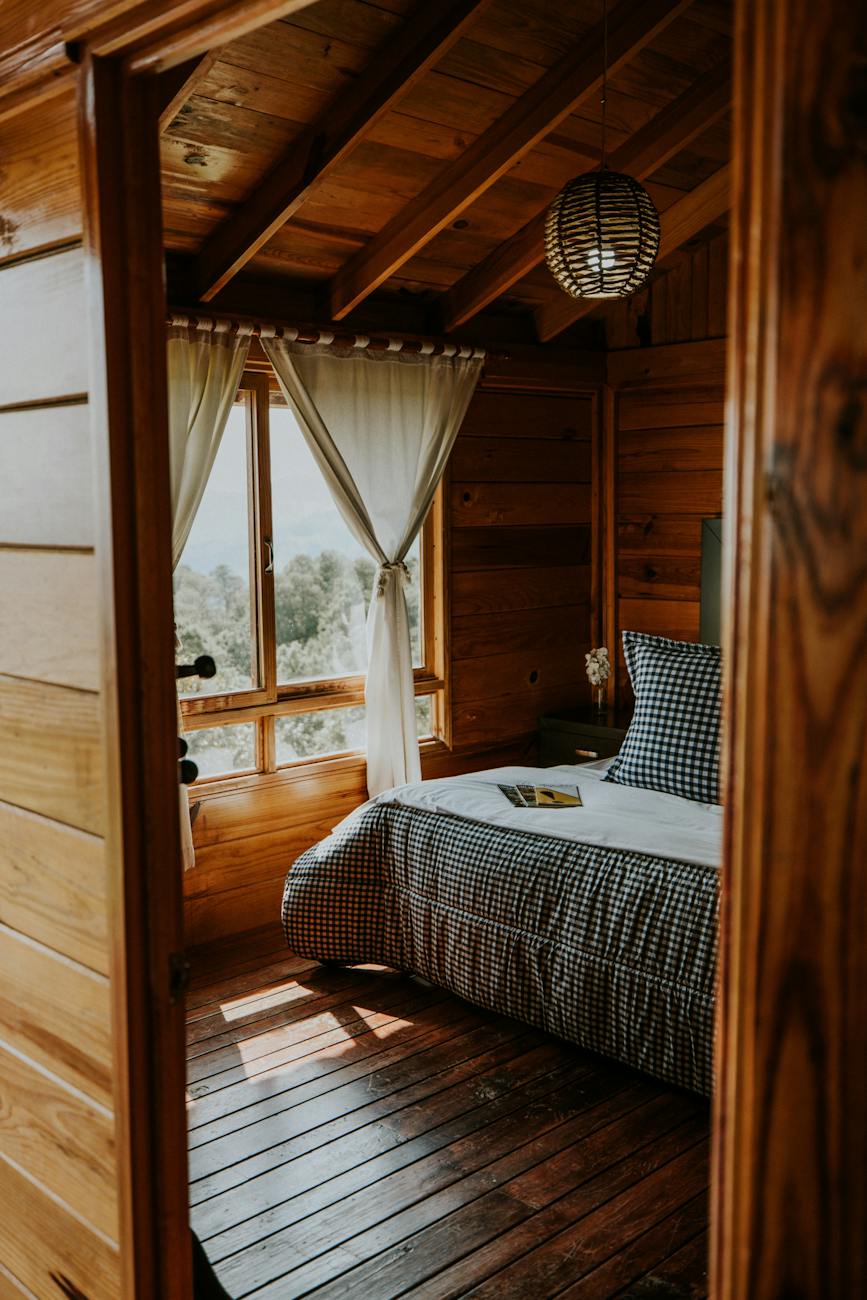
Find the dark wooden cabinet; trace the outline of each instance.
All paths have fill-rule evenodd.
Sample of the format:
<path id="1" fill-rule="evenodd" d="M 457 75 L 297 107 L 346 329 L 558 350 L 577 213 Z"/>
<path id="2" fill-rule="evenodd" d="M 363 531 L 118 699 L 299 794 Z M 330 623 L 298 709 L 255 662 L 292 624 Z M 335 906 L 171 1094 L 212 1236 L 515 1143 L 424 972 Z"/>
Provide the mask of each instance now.
<path id="1" fill-rule="evenodd" d="M 591 707 L 583 706 L 539 718 L 539 749 L 541 767 L 590 761 L 614 756 L 619 752 L 631 718 L 628 713 L 610 711 L 600 712 Z"/>

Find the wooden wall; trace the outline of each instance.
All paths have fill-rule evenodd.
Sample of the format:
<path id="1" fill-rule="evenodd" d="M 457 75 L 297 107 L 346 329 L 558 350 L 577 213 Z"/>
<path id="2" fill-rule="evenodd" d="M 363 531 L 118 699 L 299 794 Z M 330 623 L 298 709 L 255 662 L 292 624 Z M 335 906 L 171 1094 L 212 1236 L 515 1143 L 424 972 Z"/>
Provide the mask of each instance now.
<path id="1" fill-rule="evenodd" d="M 595 396 L 481 391 L 473 399 L 452 454 L 448 489 L 450 526 L 452 744 L 457 750 L 531 738 L 541 712 L 576 703 L 586 689 L 583 656 L 590 643 L 591 557 L 591 439 L 596 410 Z"/>
<path id="2" fill-rule="evenodd" d="M 446 480 L 451 726 L 451 748 L 423 755 L 423 775 L 436 776 L 533 758 L 537 717 L 548 708 L 573 704 L 587 697 L 582 658 L 589 644 L 591 583 L 591 447 L 600 367 L 540 359 L 538 350 L 488 365 L 488 376 L 472 403 L 454 448 Z M 366 798 L 364 768 L 355 760 L 338 760 L 299 772 L 239 780 L 230 788 L 214 783 L 194 790 L 203 805 L 195 826 L 196 866 L 185 879 L 187 940 L 193 946 L 269 922 L 278 916 L 284 876 L 293 859 Z"/>
<path id="3" fill-rule="evenodd" d="M 3 1294 L 77 1295 L 114 1300 L 120 1294 L 118 1172 L 114 1121 L 111 944 L 104 844 L 105 798 L 101 711 L 100 613 L 93 510 L 86 318 L 74 110 L 65 96 L 0 125 L 0 337 L 4 342 L 0 374 L 0 832 L 0 1257 Z"/>
<path id="4" fill-rule="evenodd" d="M 607 349 L 612 350 L 720 338 L 726 335 L 727 291 L 729 240 L 727 230 L 705 231 L 701 239 L 692 241 L 667 257 L 644 289 L 624 300 L 606 308 L 603 314 Z"/>
<path id="5" fill-rule="evenodd" d="M 604 624 L 606 639 L 617 647 L 616 693 L 628 701 L 632 696 L 619 645 L 624 628 L 691 641 L 699 636 L 701 519 L 722 513 L 725 358 L 729 238 L 727 229 L 711 231 L 669 256 L 642 291 L 602 311 L 607 345 L 607 386 L 603 423 L 607 469 L 603 493 L 605 526 L 594 540 L 603 554 L 607 575 Z"/>

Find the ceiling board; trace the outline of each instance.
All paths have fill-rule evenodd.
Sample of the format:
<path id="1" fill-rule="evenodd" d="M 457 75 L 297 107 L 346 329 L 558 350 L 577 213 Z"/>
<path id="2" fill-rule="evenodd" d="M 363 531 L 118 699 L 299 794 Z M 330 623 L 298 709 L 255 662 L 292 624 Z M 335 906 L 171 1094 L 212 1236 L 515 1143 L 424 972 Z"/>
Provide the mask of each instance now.
<path id="1" fill-rule="evenodd" d="M 317 288 L 317 292 L 457 160 L 600 19 L 602 0 L 494 0 L 435 65 L 371 129 L 251 261 L 251 273 Z M 421 0 L 323 0 L 226 46 L 162 137 L 166 247 L 192 254 L 240 206 L 312 123 L 326 120 L 329 110 L 418 12 Z M 591 97 L 384 282 L 379 298 L 426 300 L 440 296 L 539 213 L 566 181 L 595 165 L 599 155 L 601 108 Z M 614 150 L 729 53 L 732 8 L 727 0 L 694 0 L 693 4 L 624 65 L 608 82 L 608 150 Z M 723 119 L 651 175 L 646 187 L 662 212 L 714 172 L 729 158 L 729 123 Z M 506 311 L 535 310 L 561 293 L 543 264 L 496 300 Z"/>

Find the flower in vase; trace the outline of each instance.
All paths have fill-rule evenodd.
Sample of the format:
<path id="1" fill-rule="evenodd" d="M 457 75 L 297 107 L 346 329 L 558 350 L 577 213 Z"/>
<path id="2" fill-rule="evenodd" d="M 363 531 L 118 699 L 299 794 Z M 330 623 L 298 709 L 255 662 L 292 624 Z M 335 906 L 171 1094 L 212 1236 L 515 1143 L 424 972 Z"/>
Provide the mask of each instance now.
<path id="1" fill-rule="evenodd" d="M 586 672 L 591 685 L 597 688 L 603 687 L 611 673 L 611 666 L 607 647 L 592 648 L 585 656 Z"/>

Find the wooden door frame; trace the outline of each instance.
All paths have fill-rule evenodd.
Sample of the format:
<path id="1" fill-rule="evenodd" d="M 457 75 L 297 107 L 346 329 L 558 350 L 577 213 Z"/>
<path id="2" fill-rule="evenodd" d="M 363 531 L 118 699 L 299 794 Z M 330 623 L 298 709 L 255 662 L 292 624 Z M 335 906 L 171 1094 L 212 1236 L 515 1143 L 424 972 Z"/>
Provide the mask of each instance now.
<path id="1" fill-rule="evenodd" d="M 174 660 L 164 291 L 156 85 L 154 76 L 128 76 L 120 60 L 85 54 L 79 76 L 79 138 L 83 175 L 85 267 L 92 340 L 91 402 L 99 503 L 98 548 L 102 566 L 103 660 L 107 788 L 107 853 L 111 894 L 113 1019 L 122 1278 L 125 1297 L 188 1296 L 191 1292 L 186 1144 L 183 999 L 172 994 L 172 979 L 183 954 L 182 865 L 180 850 Z"/>
<path id="2" fill-rule="evenodd" d="M 867 905 L 867 575 L 867 344 L 862 317 L 867 294 L 867 118 L 864 98 L 867 27 L 864 8 L 841 0 L 737 0 L 735 44 L 734 193 L 729 312 L 726 454 L 726 788 L 720 1027 L 714 1131 L 711 1285 L 715 1300 L 766 1300 L 783 1295 L 838 1300 L 867 1294 L 867 943 L 863 932 Z"/>

